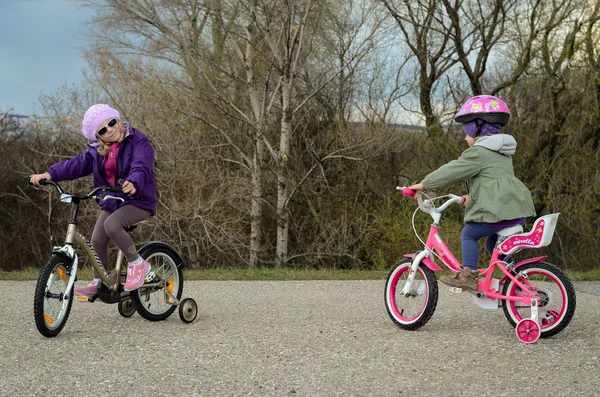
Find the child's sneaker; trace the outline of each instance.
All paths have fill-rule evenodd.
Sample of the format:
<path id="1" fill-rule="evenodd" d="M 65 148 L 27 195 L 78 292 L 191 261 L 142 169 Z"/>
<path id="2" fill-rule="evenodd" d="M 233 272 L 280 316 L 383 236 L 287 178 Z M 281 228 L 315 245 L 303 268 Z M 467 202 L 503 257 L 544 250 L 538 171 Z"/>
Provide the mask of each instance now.
<path id="1" fill-rule="evenodd" d="M 124 291 L 132 291 L 138 289 L 142 285 L 143 285 L 146 274 L 150 271 L 150 266 L 148 262 L 141 258 L 141 263 L 137 264 L 129 264 L 128 268 L 126 281 L 124 285 Z"/>
<path id="2" fill-rule="evenodd" d="M 91 283 L 86 286 L 82 287 L 75 287 L 74 290 L 75 296 L 83 296 L 92 299 L 97 295 L 100 281 L 99 279 L 94 279 Z"/>
<path id="3" fill-rule="evenodd" d="M 466 267 L 462 267 L 459 272 L 451 276 L 446 276 L 448 275 L 441 276 L 439 280 L 443 283 L 449 286 L 459 288 L 464 288 L 477 291 L 478 287 L 478 282 L 479 272 L 476 270 L 472 270 Z"/>

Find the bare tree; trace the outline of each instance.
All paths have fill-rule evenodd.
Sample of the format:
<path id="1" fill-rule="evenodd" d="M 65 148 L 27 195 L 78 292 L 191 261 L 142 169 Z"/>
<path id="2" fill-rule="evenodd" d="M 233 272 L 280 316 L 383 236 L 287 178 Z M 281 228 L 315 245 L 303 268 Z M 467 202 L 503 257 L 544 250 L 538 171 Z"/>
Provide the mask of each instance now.
<path id="1" fill-rule="evenodd" d="M 585 56 L 590 72 L 589 79 L 595 86 L 594 103 L 600 103 L 600 52 L 599 48 L 600 32 L 600 2 L 595 2 L 593 7 L 587 8 L 588 14 L 582 14 L 582 21 L 585 31 L 584 41 L 585 47 Z M 595 151 L 600 147 L 600 123 L 599 121 L 600 115 L 596 115 L 586 126 L 583 138 L 584 142 L 591 142 Z"/>
<path id="2" fill-rule="evenodd" d="M 439 79 L 454 65 L 459 61 L 453 55 L 454 49 L 444 26 L 452 25 L 448 16 L 440 10 L 441 0 L 413 1 L 380 0 L 396 22 L 401 31 L 404 38 L 404 42 L 414 54 L 418 64 L 418 79 L 417 89 L 419 93 L 419 99 L 420 109 L 425 119 L 428 134 L 435 137 L 444 134 L 438 115 L 434 109 L 434 88 Z"/>
<path id="3" fill-rule="evenodd" d="M 469 82 L 471 95 L 494 94 L 498 90 L 484 91 L 482 79 L 487 69 L 489 59 L 492 55 L 495 46 L 502 40 L 507 40 L 506 35 L 508 21 L 511 10 L 517 5 L 517 0 L 493 0 L 474 3 L 469 1 L 457 0 L 442 0 L 443 5 L 449 17 L 451 22 L 448 26 L 448 35 L 452 38 L 456 51 L 456 55 Z M 525 38 L 525 45 L 522 50 L 525 54 L 521 67 L 516 69 L 517 75 L 511 76 L 510 81 L 514 81 L 525 68 L 527 64 L 531 59 L 530 55 L 534 32 L 529 32 L 529 36 Z M 509 83 L 501 83 L 504 88 Z M 537 3 L 532 7 L 537 7 Z M 474 60 L 473 65 L 470 60 Z"/>
<path id="4" fill-rule="evenodd" d="M 346 25 L 348 40 L 342 61 L 333 68 L 321 69 L 311 66 L 319 63 L 314 55 L 323 56 L 322 45 L 316 35 L 328 29 L 319 25 L 322 20 L 332 20 L 335 12 L 324 13 L 325 5 L 308 1 L 302 3 L 269 1 L 140 1 L 109 0 L 96 20 L 111 28 L 95 40 L 99 44 L 87 53 L 94 70 L 94 77 L 104 88 L 105 93 L 129 116 L 143 117 L 152 129 L 162 125 L 175 126 L 193 133 L 193 119 L 201 129 L 205 147 L 211 148 L 197 162 L 202 162 L 212 158 L 226 165 L 227 170 L 214 170 L 223 177 L 233 165 L 252 182 L 237 190 L 250 192 L 250 237 L 247 264 L 255 267 L 260 261 L 264 219 L 263 207 L 266 203 L 264 169 L 277 176 L 277 264 L 287 262 L 290 199 L 298 189 L 294 181 L 302 182 L 307 176 L 290 175 L 289 161 L 297 161 L 291 157 L 295 116 L 338 76 L 346 82 L 345 71 L 351 70 L 367 53 L 377 27 L 376 22 L 364 36 L 365 18 L 358 20 L 358 25 Z M 147 103 L 148 98 L 168 109 L 176 119 L 170 122 L 147 116 L 155 108 Z M 116 74 L 126 89 L 118 93 L 109 86 Z M 152 135 L 154 140 L 172 139 L 172 134 L 163 132 Z M 345 157 L 330 153 L 329 159 Z M 194 214 L 190 219 L 208 219 Z M 342 2 L 331 2 L 336 7 L 342 7 Z M 94 0 L 92 4 L 101 5 L 105 3 Z M 356 11 L 348 8 L 348 14 Z"/>
<path id="5" fill-rule="evenodd" d="M 290 200 L 299 187 L 323 161 L 336 158 L 353 158 L 342 153 L 331 152 L 315 159 L 316 163 L 295 180 L 290 173 L 290 162 L 301 160 L 291 156 L 294 131 L 295 127 L 294 118 L 301 114 L 305 106 L 336 78 L 339 83 L 336 118 L 343 119 L 346 73 L 352 75 L 354 69 L 373 48 L 372 43 L 381 19 L 370 19 L 370 14 L 358 4 L 346 4 L 349 23 L 340 25 L 340 21 L 333 13 L 327 12 L 327 4 L 318 4 L 310 0 L 302 2 L 254 2 L 254 15 L 258 28 L 264 36 L 270 50 L 268 57 L 279 80 L 278 91 L 281 109 L 281 119 L 277 146 L 266 141 L 266 147 L 277 167 L 277 233 L 276 264 L 281 265 L 288 261 L 289 241 Z M 319 45 L 328 34 L 324 34 L 325 29 L 319 27 L 319 21 L 326 21 L 340 28 L 333 30 L 340 42 L 336 66 L 322 72 L 323 68 L 312 66 L 314 53 L 322 50 Z M 349 16 L 357 11 L 361 17 L 354 19 Z M 334 2 L 334 8 L 338 9 L 340 3 Z M 304 80 L 300 80 L 299 76 L 305 76 Z M 346 153 L 351 148 L 345 148 Z"/>
<path id="6" fill-rule="evenodd" d="M 147 81 L 146 88 L 142 89 L 144 99 L 151 97 L 158 103 L 181 116 L 177 128 L 182 128 L 181 121 L 185 120 L 186 130 L 193 124 L 212 129 L 224 144 L 219 151 L 221 160 L 237 165 L 251 176 L 252 188 L 249 256 L 245 260 L 252 266 L 257 266 L 260 249 L 262 194 L 262 175 L 261 160 L 264 143 L 259 139 L 264 123 L 264 112 L 261 116 L 260 102 L 252 68 L 248 70 L 245 90 L 233 89 L 238 81 L 235 66 L 225 61 L 229 54 L 238 54 L 248 67 L 253 61 L 251 41 L 243 52 L 237 47 L 237 51 L 231 52 L 231 43 L 236 44 L 237 36 L 230 40 L 229 35 L 239 34 L 244 30 L 231 28 L 236 24 L 239 4 L 216 1 L 182 1 L 156 2 L 111 0 L 104 14 L 99 14 L 98 21 L 109 25 L 113 29 L 107 29 L 106 34 L 96 40 L 104 45 L 88 53 L 90 59 L 102 58 L 99 54 L 105 53 L 107 47 L 119 50 L 119 55 L 128 54 L 138 57 L 143 66 L 138 68 L 130 64 L 120 68 L 139 81 Z M 244 139 L 255 143 L 250 146 L 239 140 L 237 135 L 219 117 L 215 117 L 220 111 L 234 119 L 249 124 Z M 122 62 L 120 56 L 109 58 L 111 63 L 104 66 L 97 78 L 103 73 L 109 73 Z M 249 92 L 249 106 L 236 106 L 234 102 Z M 137 105 L 132 104 L 121 108 L 135 110 Z M 130 86 L 141 88 L 141 84 L 131 81 Z M 207 217 L 191 218 L 197 221 L 206 221 Z M 204 230 L 212 229 L 218 224 L 212 221 L 212 227 Z M 171 91 L 168 95 L 160 89 Z"/>
<path id="7" fill-rule="evenodd" d="M 0 113 L 0 145 L 4 146 L 16 141 L 20 139 L 25 133 L 25 129 L 21 125 L 19 118 L 13 117 L 9 117 L 8 111 Z"/>

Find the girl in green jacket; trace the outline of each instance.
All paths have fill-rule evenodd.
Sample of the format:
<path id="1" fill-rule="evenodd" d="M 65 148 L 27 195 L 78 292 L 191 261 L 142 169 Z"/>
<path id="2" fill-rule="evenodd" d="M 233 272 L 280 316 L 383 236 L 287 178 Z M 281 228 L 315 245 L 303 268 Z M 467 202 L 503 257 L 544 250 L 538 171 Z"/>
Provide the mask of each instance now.
<path id="1" fill-rule="evenodd" d="M 479 274 L 477 270 L 479 252 L 478 240 L 486 236 L 486 249 L 491 253 L 497 241 L 497 232 L 505 228 L 521 224 L 530 216 L 536 216 L 531 194 L 527 188 L 514 174 L 511 156 L 516 152 L 516 141 L 512 136 L 501 133 L 502 127 L 507 124 L 510 116 L 510 110 L 501 99 L 488 95 L 479 95 L 467 100 L 456 115 L 455 121 L 461 123 L 469 148 L 457 159 L 428 174 L 421 183 L 411 186 L 410 189 L 419 192 L 425 189 L 434 189 L 459 182 L 466 182 L 469 193 L 464 220 L 466 224 L 461 233 L 463 269 L 454 276 L 441 276 L 440 281 L 454 287 L 477 290 L 478 286 L 477 278 Z"/>

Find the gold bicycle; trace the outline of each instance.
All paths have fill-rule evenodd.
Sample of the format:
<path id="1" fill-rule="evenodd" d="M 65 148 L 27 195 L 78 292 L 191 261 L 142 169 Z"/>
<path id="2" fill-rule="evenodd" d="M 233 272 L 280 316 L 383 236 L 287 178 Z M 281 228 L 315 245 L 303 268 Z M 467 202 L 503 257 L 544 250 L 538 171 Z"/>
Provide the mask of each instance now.
<path id="1" fill-rule="evenodd" d="M 64 244 L 53 248 L 50 260 L 43 266 L 37 281 L 34 298 L 34 317 L 38 331 L 44 336 L 53 337 L 59 334 L 65 325 L 69 316 L 74 296 L 74 284 L 77 277 L 78 265 L 77 247 L 88 258 L 93 268 L 102 281 L 97 294 L 92 299 L 81 295 L 74 298 L 79 301 L 93 302 L 97 300 L 111 304 L 117 303 L 119 312 L 124 317 L 131 317 L 136 311 L 144 318 L 151 321 L 162 321 L 169 317 L 178 306 L 180 319 L 187 324 L 193 322 L 197 315 L 197 303 L 191 298 L 181 299 L 183 288 L 183 262 L 175 249 L 164 242 L 150 242 L 137 251 L 152 267 L 140 289 L 128 292 L 123 290 L 123 286 L 125 274 L 122 273 L 123 253 L 119 251 L 114 269 L 110 272 L 106 271 L 90 243 L 76 230 L 80 202 L 90 199 L 105 200 L 111 199 L 122 200 L 122 198 L 109 195 L 110 192 L 122 192 L 118 187 L 99 187 L 84 195 L 66 193 L 56 182 L 41 179 L 40 185 L 53 185 L 60 195 L 60 202 L 71 204 L 72 208 Z M 127 231 L 131 231 L 137 227 L 133 225 Z"/>

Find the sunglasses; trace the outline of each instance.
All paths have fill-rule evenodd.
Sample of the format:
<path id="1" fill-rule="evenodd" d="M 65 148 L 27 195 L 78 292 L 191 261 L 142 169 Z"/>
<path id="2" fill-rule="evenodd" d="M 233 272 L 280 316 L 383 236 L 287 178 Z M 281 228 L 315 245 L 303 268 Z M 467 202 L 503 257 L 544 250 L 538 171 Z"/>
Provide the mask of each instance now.
<path id="1" fill-rule="evenodd" d="M 97 136 L 102 136 L 108 131 L 108 127 L 113 127 L 117 124 L 118 120 L 116 118 L 112 118 L 107 124 L 107 126 L 105 126 L 99 129 L 96 133 Z"/>

